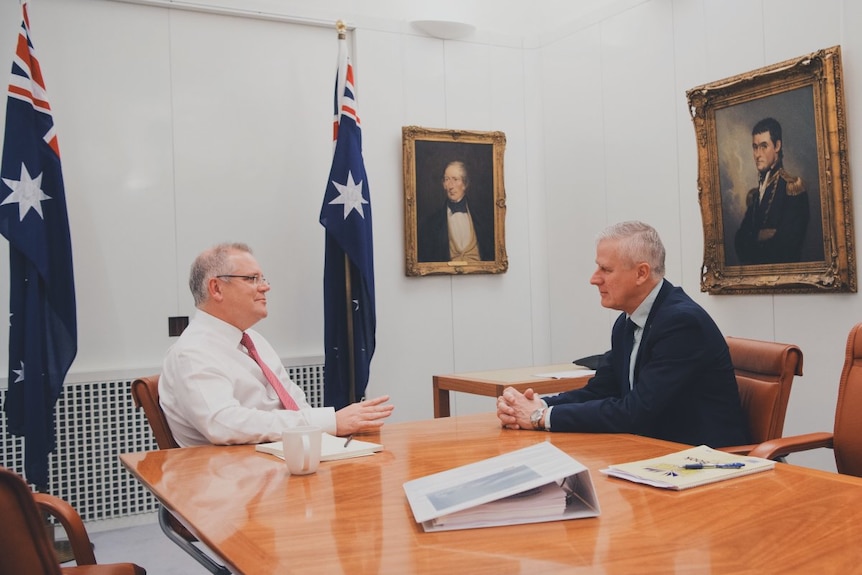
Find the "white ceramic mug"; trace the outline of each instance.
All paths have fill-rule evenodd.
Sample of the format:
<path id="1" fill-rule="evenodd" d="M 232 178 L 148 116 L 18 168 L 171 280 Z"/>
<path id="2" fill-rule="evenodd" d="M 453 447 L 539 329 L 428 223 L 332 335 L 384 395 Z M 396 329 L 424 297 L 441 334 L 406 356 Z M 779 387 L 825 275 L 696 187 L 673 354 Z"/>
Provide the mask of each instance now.
<path id="1" fill-rule="evenodd" d="M 304 475 L 314 473 L 318 469 L 321 452 L 322 427 L 314 426 L 298 426 L 284 431 L 282 437 L 285 460 L 288 469 L 291 475 Z"/>

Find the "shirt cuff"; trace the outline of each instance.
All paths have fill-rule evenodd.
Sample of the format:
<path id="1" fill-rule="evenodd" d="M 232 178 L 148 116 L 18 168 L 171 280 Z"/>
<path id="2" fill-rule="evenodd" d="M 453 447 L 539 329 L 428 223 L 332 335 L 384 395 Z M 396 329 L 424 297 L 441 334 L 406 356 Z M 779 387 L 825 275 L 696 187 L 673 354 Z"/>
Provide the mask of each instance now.
<path id="1" fill-rule="evenodd" d="M 544 415 L 544 431 L 551 431 L 551 426 L 550 417 L 553 406 L 547 406 L 547 404 L 543 399 L 542 401 L 546 408 Z"/>
<path id="2" fill-rule="evenodd" d="M 321 427 L 327 433 L 335 436 L 337 429 L 334 407 L 324 407 L 322 408 L 313 408 L 303 411 L 308 424 Z"/>

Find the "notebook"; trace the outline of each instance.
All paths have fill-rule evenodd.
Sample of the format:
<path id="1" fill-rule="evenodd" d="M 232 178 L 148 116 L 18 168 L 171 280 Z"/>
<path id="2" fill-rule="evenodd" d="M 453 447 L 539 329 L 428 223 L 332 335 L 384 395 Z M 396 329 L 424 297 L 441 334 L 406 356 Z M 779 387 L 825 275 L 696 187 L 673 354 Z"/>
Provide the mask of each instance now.
<path id="1" fill-rule="evenodd" d="M 352 438 L 345 448 L 346 438 L 334 436 L 324 432 L 322 436 L 320 461 L 331 461 L 371 455 L 384 449 L 383 445 Z M 256 445 L 256 451 L 271 454 L 284 459 L 283 447 L 280 441 Z"/>

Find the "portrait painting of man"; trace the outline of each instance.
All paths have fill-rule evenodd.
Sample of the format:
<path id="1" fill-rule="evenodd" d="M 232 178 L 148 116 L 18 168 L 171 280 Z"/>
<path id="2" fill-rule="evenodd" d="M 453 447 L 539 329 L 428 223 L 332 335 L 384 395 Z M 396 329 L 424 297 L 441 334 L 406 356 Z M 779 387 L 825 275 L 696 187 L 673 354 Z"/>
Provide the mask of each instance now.
<path id="1" fill-rule="evenodd" d="M 725 265 L 750 265 L 798 263 L 823 260 L 823 248 L 816 131 L 811 87 L 804 87 L 718 110 L 715 114 L 718 145 L 725 260 Z"/>
<path id="2" fill-rule="evenodd" d="M 443 274 L 503 273 L 509 268 L 505 246 L 505 218 L 506 210 L 503 160 L 506 140 L 503 131 L 486 132 L 405 126 L 402 131 L 405 207 L 405 252 L 406 274 L 412 276 Z"/>
<path id="3" fill-rule="evenodd" d="M 697 188 L 704 234 L 701 290 L 713 295 L 726 294 L 827 293 L 856 292 L 856 264 L 853 227 L 854 211 L 849 174 L 847 130 L 840 46 L 835 46 L 687 89 L 686 93 L 698 154 Z"/>
<path id="4" fill-rule="evenodd" d="M 494 261 L 494 232 L 491 194 L 480 191 L 483 186 L 489 191 L 493 188 L 482 184 L 483 177 L 473 177 L 469 162 L 462 159 L 432 162 L 429 166 L 427 189 L 418 188 L 416 196 L 424 196 L 418 205 L 417 257 L 419 262 L 463 261 L 467 262 Z M 483 149 L 474 150 L 472 164 L 481 164 Z M 417 148 L 424 148 L 428 143 L 420 143 Z M 439 173 L 439 178 L 434 182 L 434 172 Z M 442 171 L 437 168 L 438 164 L 443 164 Z M 490 154 L 487 159 L 490 163 Z"/>

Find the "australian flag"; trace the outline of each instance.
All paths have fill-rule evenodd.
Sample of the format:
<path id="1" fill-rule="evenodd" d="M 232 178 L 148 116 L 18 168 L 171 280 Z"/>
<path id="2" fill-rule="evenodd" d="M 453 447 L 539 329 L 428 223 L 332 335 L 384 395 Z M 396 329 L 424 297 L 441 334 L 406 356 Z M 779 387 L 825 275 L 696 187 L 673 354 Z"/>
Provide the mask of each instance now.
<path id="1" fill-rule="evenodd" d="M 369 379 L 370 363 L 375 350 L 376 316 L 373 259 L 372 222 L 369 188 L 363 160 L 360 121 L 356 108 L 352 65 L 349 61 L 344 34 L 339 33 L 339 62 L 335 89 L 334 154 L 319 220 L 326 232 L 324 283 L 324 333 L 325 355 L 324 380 L 324 404 L 339 409 L 363 397 Z"/>
<path id="2" fill-rule="evenodd" d="M 28 481 L 43 489 L 48 487 L 48 456 L 55 448 L 54 408 L 66 374 L 77 352 L 76 310 L 70 234 L 57 137 L 41 71 L 31 40 L 27 5 L 22 4 L 23 18 L 13 63 L 7 101 L 5 130 L 0 177 L 0 232 L 8 239 L 10 248 L 10 325 L 8 378 L 9 386 L 4 406 L 10 433 L 25 437 L 25 474 Z"/>

